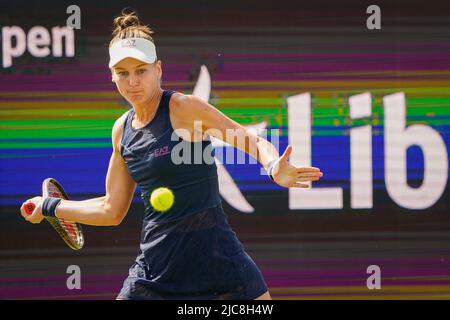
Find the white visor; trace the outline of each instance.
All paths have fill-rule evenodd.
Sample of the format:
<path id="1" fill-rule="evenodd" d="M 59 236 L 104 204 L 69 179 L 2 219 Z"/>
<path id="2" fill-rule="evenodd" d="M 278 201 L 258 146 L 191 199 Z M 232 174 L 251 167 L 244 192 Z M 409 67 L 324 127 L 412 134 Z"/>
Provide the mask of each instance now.
<path id="1" fill-rule="evenodd" d="M 153 42 L 149 40 L 141 38 L 126 38 L 115 42 L 109 49 L 110 60 L 109 64 L 109 68 L 111 68 L 119 62 L 124 59 L 129 57 L 134 58 L 143 62 L 148 63 L 153 63 L 157 60 L 156 50 L 155 46 Z"/>

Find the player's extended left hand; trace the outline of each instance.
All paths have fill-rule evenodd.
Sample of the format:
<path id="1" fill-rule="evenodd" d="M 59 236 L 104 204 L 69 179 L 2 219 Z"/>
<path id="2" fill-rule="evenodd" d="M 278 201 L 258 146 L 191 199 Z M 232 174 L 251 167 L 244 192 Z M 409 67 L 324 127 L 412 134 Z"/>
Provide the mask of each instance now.
<path id="1" fill-rule="evenodd" d="M 272 175 L 276 183 L 281 186 L 288 188 L 309 188 L 309 185 L 303 182 L 315 181 L 319 180 L 323 175 L 319 168 L 313 167 L 298 167 L 293 165 L 288 162 L 289 157 L 292 152 L 292 146 L 289 145 L 284 152 L 275 165 L 272 171 Z"/>

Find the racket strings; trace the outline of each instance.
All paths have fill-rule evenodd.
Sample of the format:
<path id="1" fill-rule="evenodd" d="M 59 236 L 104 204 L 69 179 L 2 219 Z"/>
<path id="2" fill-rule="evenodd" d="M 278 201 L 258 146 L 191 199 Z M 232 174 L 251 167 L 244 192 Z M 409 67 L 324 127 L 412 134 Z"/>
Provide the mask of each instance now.
<path id="1" fill-rule="evenodd" d="M 83 246 L 83 240 L 82 233 L 78 226 L 75 222 L 69 221 L 62 219 L 58 218 L 54 220 L 54 224 L 58 224 L 60 228 L 64 230 L 65 235 L 61 234 L 62 238 L 72 243 L 68 244 L 78 249 Z M 68 198 L 61 192 L 60 188 L 52 183 L 48 183 L 47 186 L 48 196 L 53 197 L 65 199 Z"/>
<path id="2" fill-rule="evenodd" d="M 78 236 L 78 229 L 77 227 L 74 223 L 66 221 L 62 219 L 59 219 L 60 222 L 63 227 L 71 237 L 72 239 L 76 240 Z"/>

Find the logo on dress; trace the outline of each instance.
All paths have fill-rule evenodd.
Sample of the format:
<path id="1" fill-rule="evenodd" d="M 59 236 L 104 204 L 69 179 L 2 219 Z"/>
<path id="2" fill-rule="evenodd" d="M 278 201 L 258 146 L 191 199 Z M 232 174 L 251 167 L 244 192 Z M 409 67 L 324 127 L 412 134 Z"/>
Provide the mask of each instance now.
<path id="1" fill-rule="evenodd" d="M 160 148 L 159 148 L 154 151 L 154 156 L 157 157 L 163 156 L 168 154 L 170 153 L 169 148 L 169 146 L 164 146 Z"/>
<path id="2" fill-rule="evenodd" d="M 123 47 L 136 47 L 136 40 L 134 39 L 127 39 L 123 41 L 122 40 L 121 45 Z"/>

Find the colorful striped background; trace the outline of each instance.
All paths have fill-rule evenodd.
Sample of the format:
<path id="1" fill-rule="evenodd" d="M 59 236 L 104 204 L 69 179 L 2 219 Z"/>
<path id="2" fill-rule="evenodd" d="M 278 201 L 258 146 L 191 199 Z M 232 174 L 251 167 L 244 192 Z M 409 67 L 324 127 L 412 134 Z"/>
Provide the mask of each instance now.
<path id="1" fill-rule="evenodd" d="M 167 4 L 136 5 L 144 21 L 154 27 L 158 54 L 163 63 L 163 88 L 192 93 L 201 65 L 207 65 L 212 81 L 210 103 L 241 124 L 251 124 L 266 120 L 270 128 L 281 129 L 281 149 L 288 145 L 286 97 L 306 92 L 313 95 L 312 164 L 322 169 L 325 178 L 314 187 L 341 186 L 344 190 L 344 210 L 312 212 L 290 212 L 287 207 L 287 193 L 259 174 L 259 165 L 225 165 L 256 211 L 253 216 L 244 216 L 227 207 L 233 227 L 263 272 L 274 298 L 285 299 L 450 299 L 450 227 L 448 182 L 446 191 L 434 206 L 424 211 L 410 211 L 399 207 L 387 195 L 384 182 L 383 96 L 403 91 L 407 99 L 407 125 L 424 124 L 439 132 L 450 152 L 450 27 L 447 7 L 383 7 L 383 30 L 370 31 L 365 28 L 365 8 L 352 0 L 348 6 L 328 3 L 323 11 L 318 4 L 289 2 L 277 5 L 251 1 L 235 6 L 219 1 L 213 4 L 191 5 L 178 2 L 171 7 Z M 77 253 L 67 251 L 48 227 L 25 225 L 17 213 L 17 207 L 25 199 L 38 193 L 42 179 L 52 176 L 61 181 L 73 199 L 102 196 L 111 146 L 110 139 L 112 124 L 128 108 L 112 84 L 107 64 L 107 45 L 112 19 L 123 7 L 115 1 L 99 3 L 83 3 L 82 29 L 76 32 L 77 55 L 73 58 L 34 58 L 28 55 L 13 59 L 13 68 L 0 70 L 0 298 L 58 298 L 109 299 L 115 297 L 136 253 L 141 215 L 138 193 L 126 222 L 118 231 L 90 228 L 86 230 L 87 248 Z M 349 129 L 362 124 L 372 124 L 373 131 L 374 209 L 362 212 L 349 208 Z M 0 25 L 20 25 L 26 30 L 37 24 L 48 28 L 64 23 L 65 11 L 62 3 L 32 2 L 29 12 L 18 11 L 20 6 L 1 8 Z M 348 97 L 369 91 L 373 98 L 372 118 L 353 122 L 349 117 Z M 423 159 L 420 148 L 408 149 L 408 181 L 419 186 L 423 173 Z M 79 264 L 83 271 L 83 289 L 76 292 L 67 290 L 65 268 L 70 264 Z M 382 268 L 382 290 L 368 291 L 366 267 L 374 263 Z"/>

